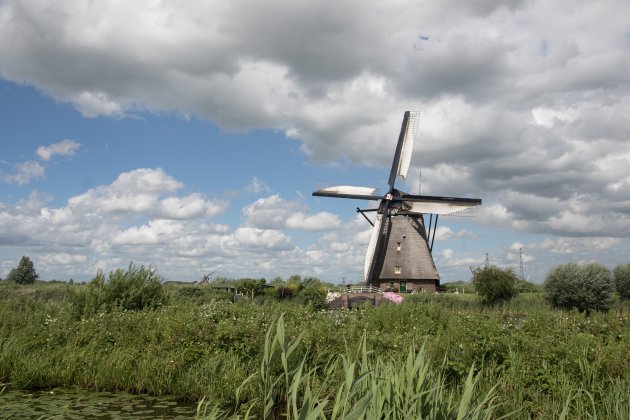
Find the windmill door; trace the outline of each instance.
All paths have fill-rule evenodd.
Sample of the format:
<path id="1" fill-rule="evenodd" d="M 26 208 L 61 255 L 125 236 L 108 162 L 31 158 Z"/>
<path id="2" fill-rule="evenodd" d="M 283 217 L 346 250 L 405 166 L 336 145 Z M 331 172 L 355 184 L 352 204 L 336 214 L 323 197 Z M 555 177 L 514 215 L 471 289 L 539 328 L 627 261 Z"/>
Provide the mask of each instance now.
<path id="1" fill-rule="evenodd" d="M 400 281 L 399 285 L 399 289 L 400 293 L 406 293 L 406 281 Z"/>

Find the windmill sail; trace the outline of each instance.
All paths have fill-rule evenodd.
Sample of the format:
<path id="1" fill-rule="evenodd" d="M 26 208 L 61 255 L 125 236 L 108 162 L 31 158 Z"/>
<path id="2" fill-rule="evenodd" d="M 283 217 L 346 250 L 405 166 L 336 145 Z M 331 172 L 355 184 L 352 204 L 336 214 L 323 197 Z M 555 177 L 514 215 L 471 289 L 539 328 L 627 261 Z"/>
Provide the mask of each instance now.
<path id="1" fill-rule="evenodd" d="M 346 186 L 335 186 L 319 189 L 312 194 L 315 196 L 323 196 L 330 197 L 349 198 L 375 200 L 381 199 L 382 197 L 378 195 L 378 189 L 366 187 Z"/>
<path id="2" fill-rule="evenodd" d="M 474 204 L 463 202 L 408 202 L 411 206 L 410 212 L 422 214 L 432 214 L 456 216 L 472 216 L 476 214 L 478 204 Z"/>
<path id="3" fill-rule="evenodd" d="M 377 215 L 372 231 L 366 254 L 364 269 L 364 278 L 366 282 L 369 280 L 370 271 L 373 263 L 376 251 L 378 240 L 378 238 L 381 233 L 381 229 L 382 219 L 381 215 Z"/>
<path id="4" fill-rule="evenodd" d="M 397 171 L 397 174 L 406 180 L 408 171 L 410 164 L 417 133 L 419 118 L 419 112 L 411 112 L 405 129 L 404 137 L 400 154 Z"/>

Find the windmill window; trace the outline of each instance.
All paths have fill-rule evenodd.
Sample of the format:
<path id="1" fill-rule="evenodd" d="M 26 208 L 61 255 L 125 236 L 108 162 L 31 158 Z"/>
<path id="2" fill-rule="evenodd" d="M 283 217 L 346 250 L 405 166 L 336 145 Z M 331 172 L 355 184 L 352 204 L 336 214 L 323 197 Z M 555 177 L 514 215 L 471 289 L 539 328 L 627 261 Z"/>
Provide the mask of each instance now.
<path id="1" fill-rule="evenodd" d="M 401 242 L 397 242 L 396 244 L 397 248 L 397 251 L 401 251 Z"/>
<path id="2" fill-rule="evenodd" d="M 394 269 L 394 273 L 397 274 L 401 274 L 401 266 L 395 266 Z"/>

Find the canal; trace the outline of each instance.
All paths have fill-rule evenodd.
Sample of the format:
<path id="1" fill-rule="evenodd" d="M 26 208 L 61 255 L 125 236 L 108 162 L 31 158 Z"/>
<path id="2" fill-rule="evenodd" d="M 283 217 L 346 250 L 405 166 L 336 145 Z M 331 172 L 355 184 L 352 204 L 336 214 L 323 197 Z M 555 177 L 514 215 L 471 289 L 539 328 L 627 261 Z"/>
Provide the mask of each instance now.
<path id="1" fill-rule="evenodd" d="M 35 391 L 29 391 L 2 389 L 0 384 L 0 420 L 11 419 L 101 419 L 106 420 L 113 419 L 194 419 L 196 412 L 196 403 L 178 401 L 173 397 L 164 396 L 160 397 L 155 397 L 148 395 L 134 395 L 125 393 L 91 392 L 83 390 L 65 389 L 59 388 Z"/>

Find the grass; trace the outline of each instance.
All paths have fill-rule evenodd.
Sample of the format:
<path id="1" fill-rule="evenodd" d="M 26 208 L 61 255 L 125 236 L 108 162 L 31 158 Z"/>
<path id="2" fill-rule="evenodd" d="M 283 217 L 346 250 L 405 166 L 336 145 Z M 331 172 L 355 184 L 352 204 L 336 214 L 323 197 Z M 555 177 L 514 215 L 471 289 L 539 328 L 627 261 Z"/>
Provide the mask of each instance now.
<path id="1" fill-rule="evenodd" d="M 456 418 L 463 401 L 469 400 L 465 417 L 472 418 L 474 410 L 492 410 L 492 417 L 529 418 L 628 418 L 630 387 L 630 328 L 628 303 L 618 303 L 608 313 L 594 313 L 588 318 L 581 313 L 550 310 L 541 294 L 523 294 L 508 303 L 493 307 L 481 306 L 474 295 L 415 295 L 402 304 L 348 311 L 317 311 L 292 303 L 268 301 L 261 305 L 246 301 L 234 303 L 195 292 L 179 292 L 188 286 L 168 285 L 169 304 L 153 310 L 127 311 L 115 308 L 77 319 L 70 296 L 87 286 L 39 283 L 33 286 L 18 286 L 0 281 L 0 381 L 22 389 L 80 386 L 85 389 L 169 395 L 193 401 L 204 399 L 200 409 L 209 417 L 227 413 L 273 417 L 288 412 L 332 416 L 333 408 L 340 404 L 338 419 L 358 410 L 366 418 L 383 415 L 382 408 L 398 413 L 445 413 L 446 418 Z M 432 412 L 425 406 L 437 403 Z"/>

